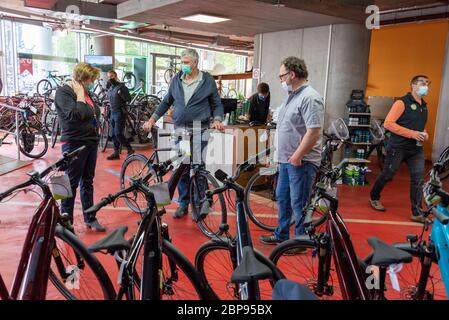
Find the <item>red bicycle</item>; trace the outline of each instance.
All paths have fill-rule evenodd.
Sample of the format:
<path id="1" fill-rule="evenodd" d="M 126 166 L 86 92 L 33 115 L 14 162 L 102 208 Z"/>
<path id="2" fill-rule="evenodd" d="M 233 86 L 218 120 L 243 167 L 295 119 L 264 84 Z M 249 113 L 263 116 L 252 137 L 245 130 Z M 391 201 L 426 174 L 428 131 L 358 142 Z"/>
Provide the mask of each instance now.
<path id="1" fill-rule="evenodd" d="M 88 300 L 99 299 L 113 299 L 115 295 L 115 290 L 106 272 L 96 258 L 90 254 L 84 244 L 76 237 L 68 215 L 60 213 L 59 208 L 50 188 L 53 180 L 45 181 L 45 177 L 51 178 L 51 172 L 62 171 L 86 148 L 82 147 L 70 153 L 65 153 L 61 159 L 41 173 L 34 171 L 28 172 L 29 180 L 10 189 L 0 194 L 0 203 L 7 198 L 12 199 L 18 192 L 38 187 L 43 191 L 43 200 L 34 214 L 26 237 L 18 267 L 10 292 L 7 287 L 0 273 L 0 298 L 4 300 L 43 300 L 47 298 L 48 279 L 56 288 L 56 293 L 60 293 L 65 299 L 84 299 Z"/>

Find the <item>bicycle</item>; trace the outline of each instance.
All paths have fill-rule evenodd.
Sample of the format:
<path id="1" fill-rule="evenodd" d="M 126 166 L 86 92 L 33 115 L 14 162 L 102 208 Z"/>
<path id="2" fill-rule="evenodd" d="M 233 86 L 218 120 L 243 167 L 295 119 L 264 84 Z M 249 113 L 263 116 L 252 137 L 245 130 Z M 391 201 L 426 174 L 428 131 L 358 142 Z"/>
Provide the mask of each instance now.
<path id="1" fill-rule="evenodd" d="M 0 139 L 0 146 L 3 144 L 9 144 L 5 141 L 11 133 L 16 131 L 16 127 L 18 124 L 19 148 L 21 153 L 30 158 L 37 159 L 43 157 L 46 153 L 48 149 L 48 142 L 46 134 L 42 129 L 42 124 L 33 124 L 28 120 L 31 116 L 34 122 L 38 121 L 36 116 L 35 108 L 28 104 L 22 104 L 22 101 L 18 107 L 22 109 L 19 113 L 19 120 L 17 125 L 13 115 L 9 113 L 9 109 L 5 106 L 0 105 L 0 112 L 2 120 L 5 121 L 6 127 L 2 126 L 0 127 L 5 133 Z"/>
<path id="2" fill-rule="evenodd" d="M 292 280 L 306 286 L 320 299 L 333 298 L 348 300 L 383 300 L 396 298 L 394 290 L 387 290 L 387 286 L 394 288 L 395 266 L 413 261 L 411 254 L 387 244 L 376 238 L 372 237 L 368 239 L 368 243 L 373 247 L 373 252 L 362 260 L 357 257 L 349 233 L 343 220 L 338 212 L 338 199 L 327 192 L 331 184 L 335 183 L 341 177 L 341 168 L 336 168 L 325 173 L 328 185 L 319 182 L 316 189 L 320 197 L 328 201 L 329 207 L 326 217 L 326 223 L 324 232 L 317 233 L 312 218 L 313 210 L 305 210 L 303 216 L 303 225 L 307 234 L 283 242 L 276 247 L 270 255 L 270 260 L 286 275 L 287 279 Z M 387 280 L 387 272 L 392 279 L 390 284 Z M 339 287 L 334 284 L 337 278 Z"/>
<path id="3" fill-rule="evenodd" d="M 128 300 L 154 300 L 178 298 L 183 300 L 192 299 L 212 299 L 213 296 L 206 285 L 201 282 L 195 269 L 188 260 L 171 242 L 167 225 L 161 222 L 161 218 L 166 210 L 158 210 L 152 188 L 149 184 L 149 180 L 153 179 L 165 174 L 182 155 L 178 153 L 177 157 L 162 163 L 152 163 L 149 172 L 144 177 L 136 176 L 131 178 L 129 187 L 123 189 L 119 192 L 102 199 L 103 200 L 86 211 L 89 213 L 93 213 L 127 195 L 139 192 L 144 195 L 146 202 L 146 207 L 142 212 L 142 219 L 135 235 L 127 241 L 124 237 L 128 227 L 121 227 L 117 229 L 103 239 L 89 246 L 89 252 L 105 252 L 111 255 L 116 259 L 119 271 L 119 289 L 115 299 L 120 300 L 124 297 Z"/>
<path id="4" fill-rule="evenodd" d="M 111 140 L 111 136 L 112 130 L 110 118 L 111 112 L 110 105 L 109 101 L 104 101 L 100 106 L 101 113 L 101 117 L 99 123 L 99 145 L 98 145 L 101 152 L 104 153 L 106 150 L 108 146 L 109 141 Z"/>
<path id="5" fill-rule="evenodd" d="M 444 161 L 440 170 L 439 171 L 439 179 L 442 181 L 446 180 L 449 176 L 449 161 Z M 449 159 L 449 147 L 446 147 L 441 154 L 440 158 L 443 159 Z"/>
<path id="6" fill-rule="evenodd" d="M 220 227 L 225 237 L 215 237 L 201 246 L 195 257 L 195 266 L 198 271 L 203 282 L 207 283 L 218 299 L 262 300 L 271 297 L 271 284 L 286 277 L 275 266 L 271 261 L 253 247 L 247 217 L 247 211 L 244 205 L 244 188 L 236 182 L 241 173 L 249 169 L 252 165 L 272 151 L 268 149 L 249 159 L 238 167 L 234 176 L 230 177 L 224 172 L 220 170 L 216 171 L 215 176 L 224 185 L 215 189 L 206 192 L 206 199 L 201 206 L 201 215 L 210 215 L 210 204 L 214 202 L 212 196 L 222 194 L 232 190 L 236 195 L 235 202 L 236 222 L 237 230 L 235 238 L 229 234 L 229 224 L 223 223 Z"/>
<path id="7" fill-rule="evenodd" d="M 90 93 L 90 95 L 94 103 L 98 105 L 101 105 L 107 101 L 108 99 L 107 91 L 108 91 L 104 85 L 104 81 L 102 79 L 98 79 L 95 84 L 94 87 Z"/>
<path id="8" fill-rule="evenodd" d="M 383 126 L 383 122 L 380 122 L 374 119 L 372 120 L 370 129 L 371 143 L 366 158 L 368 159 L 375 150 L 377 156 L 379 169 L 382 171 L 385 160 L 387 153 L 387 149 L 388 143 L 391 133 L 385 130 Z"/>
<path id="9" fill-rule="evenodd" d="M 6 286 L 0 274 L 0 298 L 4 300 L 42 300 L 46 298 L 48 279 L 66 299 L 94 299 L 101 295 L 105 299 L 110 299 L 114 297 L 115 291 L 105 271 L 97 259 L 89 253 L 84 245 L 75 235 L 68 215 L 60 214 L 59 208 L 50 188 L 51 182 L 44 181 L 44 178 L 54 171 L 63 171 L 86 147 L 82 147 L 70 153 L 64 153 L 63 157 L 54 164 L 40 173 L 33 171 L 28 172 L 29 180 L 0 193 L 0 202 L 9 197 L 13 197 L 19 192 L 32 186 L 38 186 L 43 192 L 42 201 L 32 218 L 23 247 L 17 271 L 10 292 Z"/>
<path id="10" fill-rule="evenodd" d="M 61 130 L 59 120 L 57 116 L 53 118 L 51 129 L 51 148 L 54 148 L 57 142 L 58 138 L 61 133 Z"/>
<path id="11" fill-rule="evenodd" d="M 189 161 L 184 161 L 176 167 L 168 182 L 170 193 L 170 198 L 172 199 L 179 181 L 179 177 L 190 167 L 190 173 L 189 192 L 193 219 L 196 223 L 204 235 L 210 238 L 221 234 L 219 226 L 227 222 L 226 205 L 223 195 L 219 195 L 212 205 L 214 213 L 207 215 L 201 215 L 200 210 L 206 189 L 217 188 L 219 184 L 212 175 L 205 169 L 204 164 L 195 164 L 193 161 L 193 149 L 194 135 L 189 131 L 170 134 L 159 134 L 160 137 L 169 137 L 177 140 L 177 148 L 155 149 L 153 154 L 148 158 L 140 154 L 135 154 L 128 156 L 121 168 L 120 177 L 120 183 L 121 189 L 125 189 L 130 177 L 137 176 L 141 176 L 150 170 L 153 164 L 159 163 L 159 152 L 179 151 L 179 146 L 183 141 L 190 146 L 186 150 L 189 155 Z M 145 200 L 135 192 L 133 200 L 125 199 L 127 206 L 133 211 L 137 213 L 141 213 L 147 210 L 145 206 Z M 167 172 L 159 172 L 150 183 L 160 183 Z"/>
<path id="12" fill-rule="evenodd" d="M 430 178 L 424 187 L 425 201 L 428 207 L 423 213 L 426 218 L 432 215 L 437 219 L 432 222 L 428 220 L 424 223 L 422 232 L 419 236 L 415 234 L 411 234 L 407 236 L 408 243 L 399 243 L 394 246 L 412 255 L 414 259 L 414 264 L 405 273 L 412 276 L 410 280 L 404 277 L 400 278 L 401 295 L 406 299 L 413 300 L 423 300 L 446 299 L 449 297 L 449 254 L 448 250 L 449 242 L 449 213 L 448 209 L 449 201 L 449 193 L 443 190 L 442 184 L 439 175 L 449 160 L 447 154 L 443 153 L 438 161 L 433 166 L 430 173 Z M 424 233 L 427 232 L 431 224 L 432 224 L 432 230 L 427 241 L 424 238 Z"/>
<path id="13" fill-rule="evenodd" d="M 276 191 L 278 176 L 278 166 L 268 162 L 268 167 L 261 168 L 259 172 L 252 176 L 245 188 L 245 198 L 244 202 L 248 215 L 252 222 L 262 229 L 273 232 L 277 229 L 278 222 Z M 332 154 L 336 151 L 344 144 L 349 137 L 349 131 L 343 119 L 338 119 L 331 123 L 327 131 L 332 134 L 323 133 L 325 140 L 323 145 L 322 154 L 322 158 L 316 181 L 320 181 L 320 173 L 331 168 L 332 168 Z M 314 222 L 317 226 L 322 224 L 325 219 L 325 210 L 315 212 Z M 271 131 L 276 130 L 276 124 L 270 122 L 267 126 L 266 136 L 268 141 L 271 136 Z M 311 193 L 311 199 L 316 199 L 315 186 Z M 293 216 L 291 225 L 295 223 Z M 313 203 L 318 204 L 318 199 Z"/>
<path id="14" fill-rule="evenodd" d="M 70 78 L 69 80 L 70 75 L 63 75 L 59 76 L 55 74 L 59 71 L 47 71 L 47 76 L 43 79 L 38 82 L 36 87 L 38 95 L 44 95 L 51 94 L 52 91 L 54 91 L 61 86 L 66 82 L 70 80 Z"/>

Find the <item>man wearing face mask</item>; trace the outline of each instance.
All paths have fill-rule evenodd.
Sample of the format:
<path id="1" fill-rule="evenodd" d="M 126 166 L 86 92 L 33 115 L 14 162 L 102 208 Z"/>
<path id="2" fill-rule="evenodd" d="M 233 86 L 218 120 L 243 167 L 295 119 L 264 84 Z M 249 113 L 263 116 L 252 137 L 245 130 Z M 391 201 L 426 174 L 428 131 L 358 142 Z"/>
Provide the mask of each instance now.
<path id="1" fill-rule="evenodd" d="M 429 136 L 425 129 L 428 117 L 428 112 L 427 105 L 423 98 L 428 94 L 430 82 L 427 76 L 422 75 L 414 76 L 411 82 L 411 92 L 395 102 L 385 120 L 384 125 L 385 129 L 391 131 L 391 137 L 388 143 L 387 154 L 383 171 L 377 179 L 371 191 L 370 205 L 377 211 L 386 211 L 385 207 L 380 203 L 381 193 L 387 182 L 392 179 L 404 160 L 407 164 L 409 169 L 411 180 L 410 190 L 411 208 L 412 213 L 411 218 L 412 221 L 423 223 L 425 220 L 421 213 L 422 195 L 422 190 L 425 160 L 423 146 L 423 142 L 429 139 Z"/>
<path id="2" fill-rule="evenodd" d="M 203 135 L 205 130 L 211 128 L 221 130 L 223 129 L 223 108 L 216 84 L 215 80 L 209 73 L 198 70 L 199 56 L 196 50 L 192 49 L 186 49 L 181 54 L 181 72 L 176 75 L 171 82 L 169 88 L 168 93 L 149 121 L 144 125 L 144 129 L 150 133 L 152 128 L 158 119 L 165 115 L 169 108 L 173 105 L 173 114 L 172 116 L 176 130 L 185 130 L 192 131 L 194 123 L 201 125 L 202 136 L 198 139 L 194 137 L 194 149 L 195 147 L 195 141 L 201 140 L 201 151 L 204 151 L 207 144 L 207 137 Z M 179 206 L 174 214 L 174 218 L 178 219 L 184 217 L 188 212 L 188 207 L 190 203 L 189 191 L 190 169 L 187 167 L 178 184 L 179 200 Z M 213 122 L 210 126 L 210 118 L 213 118 Z"/>
<path id="3" fill-rule="evenodd" d="M 257 88 L 257 93 L 250 97 L 249 100 L 250 105 L 248 113 L 248 120 L 251 122 L 266 123 L 268 117 L 270 105 L 270 89 L 268 84 L 264 83 L 260 83 Z"/>
<path id="4" fill-rule="evenodd" d="M 323 97 L 307 83 L 308 72 L 304 61 L 296 57 L 290 57 L 284 60 L 280 68 L 280 80 L 287 96 L 279 109 L 277 120 L 276 148 L 279 165 L 279 174 L 276 193 L 278 208 L 278 226 L 273 235 L 261 236 L 260 241 L 265 244 L 274 245 L 289 239 L 290 235 L 290 224 L 293 213 L 296 221 L 294 235 L 298 236 L 304 233 L 301 221 L 302 211 L 309 199 L 315 177 L 321 161 L 321 130 L 324 120 Z"/>
<path id="5" fill-rule="evenodd" d="M 112 70 L 107 73 L 109 80 L 107 85 L 108 89 L 108 96 L 111 107 L 111 116 L 112 138 L 114 146 L 114 152 L 106 159 L 111 160 L 120 160 L 120 146 L 126 147 L 128 155 L 134 153 L 134 151 L 129 142 L 125 137 L 123 133 L 125 126 L 125 114 L 127 105 L 132 99 L 128 89 L 123 82 L 118 81 L 118 77 L 116 72 Z"/>

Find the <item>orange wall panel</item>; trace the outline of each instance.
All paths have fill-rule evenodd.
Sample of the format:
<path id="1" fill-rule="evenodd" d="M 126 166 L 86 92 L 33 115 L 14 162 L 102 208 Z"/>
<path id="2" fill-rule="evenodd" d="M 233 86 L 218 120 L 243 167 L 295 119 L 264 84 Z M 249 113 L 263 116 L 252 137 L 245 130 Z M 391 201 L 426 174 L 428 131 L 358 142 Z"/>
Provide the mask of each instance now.
<path id="1" fill-rule="evenodd" d="M 427 75 L 432 81 L 429 95 L 425 98 L 429 107 L 429 120 L 426 128 L 430 135 L 430 139 L 425 145 L 426 158 L 431 159 L 432 149 L 440 92 L 446 48 L 447 36 L 449 25 L 449 21 L 437 21 L 439 22 L 417 23 L 383 27 L 379 30 L 374 30 L 372 33 L 367 87 L 366 92 L 367 96 L 385 96 L 400 97 L 410 90 L 410 81 L 413 76 L 419 74 Z"/>

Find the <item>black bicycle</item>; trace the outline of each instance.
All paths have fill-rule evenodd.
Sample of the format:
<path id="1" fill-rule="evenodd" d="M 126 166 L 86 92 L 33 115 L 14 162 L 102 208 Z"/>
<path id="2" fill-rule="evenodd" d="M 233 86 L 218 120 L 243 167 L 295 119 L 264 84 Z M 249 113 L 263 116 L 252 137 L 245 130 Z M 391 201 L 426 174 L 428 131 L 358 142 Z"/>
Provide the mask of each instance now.
<path id="1" fill-rule="evenodd" d="M 195 164 L 193 157 L 188 155 L 188 160 L 183 161 L 177 165 L 174 172 L 169 181 L 170 195 L 172 199 L 179 180 L 177 177 L 182 175 L 184 171 L 190 169 L 189 195 L 192 212 L 192 217 L 204 235 L 210 238 L 221 234 L 220 225 L 225 224 L 227 220 L 226 203 L 223 195 L 218 195 L 213 199 L 212 212 L 207 215 L 200 215 L 201 207 L 205 200 L 205 194 L 206 190 L 217 188 L 219 186 L 216 180 L 205 168 L 204 164 Z M 140 154 L 134 154 L 129 156 L 122 165 L 120 177 L 120 183 L 121 189 L 126 189 L 130 182 L 132 177 L 145 175 L 150 171 L 153 165 L 159 163 L 159 153 L 164 152 L 179 151 L 179 146 L 183 140 L 189 144 L 190 151 L 184 150 L 191 155 L 193 154 L 194 133 L 185 131 L 177 133 L 158 134 L 161 137 L 168 137 L 175 139 L 177 147 L 171 148 L 164 148 L 155 149 L 153 154 L 148 158 Z M 145 197 L 135 191 L 134 197 L 125 199 L 127 206 L 133 211 L 137 213 L 141 213 L 147 210 Z M 152 184 L 162 182 L 167 172 L 160 172 L 147 182 Z"/>
<path id="2" fill-rule="evenodd" d="M 194 267 L 188 260 L 171 242 L 167 225 L 161 222 L 161 218 L 165 210 L 158 210 L 155 197 L 153 191 L 155 186 L 150 184 L 149 181 L 162 176 L 172 168 L 174 160 L 180 158 L 179 154 L 176 158 L 162 163 L 151 163 L 149 172 L 144 176 L 135 176 L 130 179 L 130 186 L 115 194 L 108 196 L 88 210 L 87 213 L 93 213 L 123 197 L 128 201 L 132 201 L 135 191 L 143 194 L 146 202 L 145 209 L 142 210 L 142 217 L 136 234 L 127 241 L 124 237 L 128 227 L 120 227 L 101 240 L 88 247 L 91 252 L 105 252 L 115 256 L 119 270 L 119 288 L 116 299 L 141 300 L 178 299 L 184 300 L 199 299 L 214 299 L 213 295 L 206 284 L 202 283 Z M 175 179 L 179 180 L 180 174 Z"/>
<path id="3" fill-rule="evenodd" d="M 272 287 L 278 280 L 286 278 L 271 261 L 253 247 L 247 216 L 247 211 L 244 205 L 244 188 L 236 182 L 242 172 L 246 171 L 272 151 L 272 149 L 268 149 L 249 159 L 238 167 L 234 176 L 230 178 L 225 172 L 218 170 L 214 175 L 224 186 L 206 192 L 206 200 L 201 207 L 201 215 L 210 215 L 210 206 L 213 202 L 213 196 L 223 194 L 232 191 L 236 192 L 235 205 L 237 231 L 235 238 L 229 234 L 229 226 L 226 222 L 219 227 L 226 237 L 216 237 L 202 245 L 195 256 L 195 265 L 203 282 L 208 284 L 215 294 L 217 298 L 227 300 L 231 299 L 248 300 L 263 300 L 270 299 L 272 295 Z M 232 201 L 228 193 L 229 202 Z"/>

